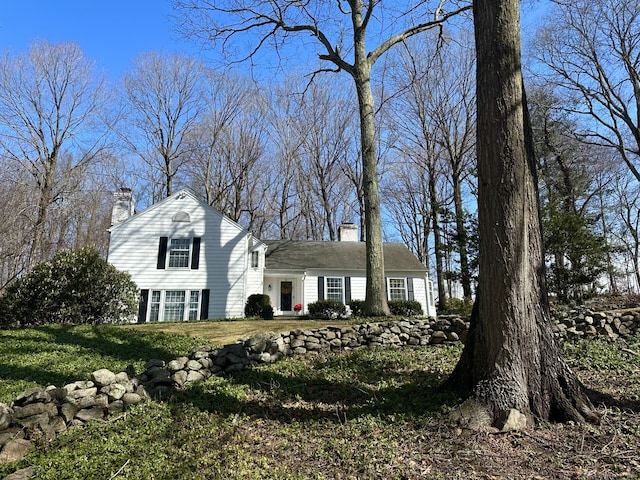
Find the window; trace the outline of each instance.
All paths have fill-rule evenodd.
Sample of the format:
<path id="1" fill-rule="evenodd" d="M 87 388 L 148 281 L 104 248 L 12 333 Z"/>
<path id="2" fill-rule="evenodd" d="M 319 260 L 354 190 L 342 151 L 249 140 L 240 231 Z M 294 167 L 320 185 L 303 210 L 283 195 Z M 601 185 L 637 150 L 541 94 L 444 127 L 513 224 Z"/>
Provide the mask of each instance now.
<path id="1" fill-rule="evenodd" d="M 199 291 L 191 291 L 190 296 L 188 316 L 188 320 L 197 320 L 199 317 Z"/>
<path id="2" fill-rule="evenodd" d="M 255 251 L 251 252 L 251 267 L 254 268 L 258 268 L 259 266 L 259 253 L 258 251 Z"/>
<path id="3" fill-rule="evenodd" d="M 389 300 L 406 300 L 407 296 L 406 279 L 402 278 L 388 278 L 388 294 Z"/>
<path id="4" fill-rule="evenodd" d="M 188 268 L 189 266 L 191 240 L 187 238 L 188 239 L 171 239 L 169 249 L 169 268 Z"/>
<path id="5" fill-rule="evenodd" d="M 150 322 L 199 320 L 202 312 L 207 316 L 209 305 L 209 290 L 154 290 L 149 292 L 150 296 L 148 304 L 145 302 L 146 313 L 144 320 Z"/>
<path id="6" fill-rule="evenodd" d="M 342 302 L 344 301 L 343 282 L 343 277 L 326 277 L 326 300 L 333 300 Z"/>
<path id="7" fill-rule="evenodd" d="M 184 319 L 185 301 L 185 291 L 166 291 L 165 294 L 164 310 L 163 321 L 178 321 Z"/>
<path id="8" fill-rule="evenodd" d="M 149 322 L 159 322 L 160 313 L 161 291 L 152 291 L 150 305 Z"/>

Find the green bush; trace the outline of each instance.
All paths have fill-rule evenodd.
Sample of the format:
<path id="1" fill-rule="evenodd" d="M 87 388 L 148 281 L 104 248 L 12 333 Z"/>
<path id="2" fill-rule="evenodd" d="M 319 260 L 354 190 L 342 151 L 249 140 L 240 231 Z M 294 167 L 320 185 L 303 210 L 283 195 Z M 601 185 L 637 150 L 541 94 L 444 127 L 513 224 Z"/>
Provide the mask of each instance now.
<path id="1" fill-rule="evenodd" d="M 416 316 L 423 315 L 423 311 L 421 305 L 418 301 L 412 300 L 391 300 L 387 302 L 392 315 L 396 316 L 411 317 Z"/>
<path id="2" fill-rule="evenodd" d="M 31 326 L 58 323 L 83 324 L 130 321 L 137 312 L 139 298 L 138 289 L 128 273 L 120 271 L 100 257 L 98 252 L 92 248 L 84 248 L 79 250 L 69 251 L 59 251 L 50 261 L 39 264 L 30 272 L 9 286 L 0 300 L 0 326 L 7 327 Z"/>
<path id="3" fill-rule="evenodd" d="M 364 316 L 364 300 L 352 300 L 349 302 L 349 306 L 351 310 L 353 316 L 361 317 Z"/>
<path id="4" fill-rule="evenodd" d="M 346 307 L 343 302 L 332 300 L 319 300 L 308 305 L 309 317 L 313 319 L 329 319 L 346 318 Z"/>
<path id="5" fill-rule="evenodd" d="M 445 311 L 442 313 L 449 314 L 455 314 L 463 316 L 470 316 L 473 306 L 473 300 L 469 298 L 447 298 L 445 302 Z"/>
<path id="6" fill-rule="evenodd" d="M 263 294 L 253 294 L 248 297 L 246 302 L 244 311 L 245 317 L 250 318 L 255 318 L 263 316 L 263 310 L 265 306 L 270 306 L 270 299 L 269 295 Z"/>

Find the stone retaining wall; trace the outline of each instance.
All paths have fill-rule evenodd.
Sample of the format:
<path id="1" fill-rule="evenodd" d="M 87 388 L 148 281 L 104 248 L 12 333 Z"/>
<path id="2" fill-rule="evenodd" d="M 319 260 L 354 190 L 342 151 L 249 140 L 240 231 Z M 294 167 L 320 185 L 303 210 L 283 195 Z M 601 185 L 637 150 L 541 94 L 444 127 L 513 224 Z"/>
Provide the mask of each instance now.
<path id="1" fill-rule="evenodd" d="M 0 404 L 0 464 L 20 460 L 31 446 L 29 437 L 35 429 L 51 440 L 60 432 L 73 425 L 82 425 L 91 420 L 106 418 L 110 413 L 119 412 L 148 398 L 165 399 L 172 389 L 180 389 L 190 382 L 203 380 L 213 375 L 230 374 L 257 364 L 272 363 L 286 356 L 317 354 L 321 352 L 348 352 L 363 348 L 392 348 L 404 346 L 424 346 L 465 340 L 469 322 L 458 316 L 441 316 L 436 319 L 399 321 L 342 326 L 333 326 L 312 330 L 299 329 L 284 333 L 263 333 L 220 348 L 204 345 L 185 356 L 166 362 L 160 359 L 151 359 L 145 366 L 144 372 L 138 374 L 129 366 L 125 372 L 115 373 L 105 368 L 93 372 L 90 379 L 74 382 L 64 386 L 30 390 L 14 400 L 11 405 Z M 554 331 L 560 339 L 604 337 L 610 339 L 640 334 L 640 311 L 636 310 L 615 313 L 591 311 L 584 309 L 554 311 Z"/>

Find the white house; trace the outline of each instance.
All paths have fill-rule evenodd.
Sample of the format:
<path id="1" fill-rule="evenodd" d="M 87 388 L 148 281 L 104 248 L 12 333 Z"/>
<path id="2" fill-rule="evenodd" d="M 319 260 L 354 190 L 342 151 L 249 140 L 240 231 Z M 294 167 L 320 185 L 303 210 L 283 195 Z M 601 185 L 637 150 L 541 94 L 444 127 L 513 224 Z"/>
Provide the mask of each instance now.
<path id="1" fill-rule="evenodd" d="M 365 244 L 357 241 L 357 227 L 351 224 L 341 225 L 341 242 L 283 241 L 261 241 L 237 224 L 199 199 L 190 190 L 182 190 L 136 214 L 131 191 L 124 189 L 115 194 L 108 261 L 120 270 L 129 272 L 141 291 L 138 322 L 170 321 L 215 318 L 243 317 L 247 296 L 256 293 L 269 294 L 276 315 L 293 315 L 298 304 L 304 313 L 309 303 L 322 299 L 333 299 L 347 302 L 365 297 Z M 419 301 L 426 315 L 435 316 L 432 284 L 424 267 L 404 245 L 395 243 L 384 244 L 387 291 L 389 299 L 411 299 Z"/>

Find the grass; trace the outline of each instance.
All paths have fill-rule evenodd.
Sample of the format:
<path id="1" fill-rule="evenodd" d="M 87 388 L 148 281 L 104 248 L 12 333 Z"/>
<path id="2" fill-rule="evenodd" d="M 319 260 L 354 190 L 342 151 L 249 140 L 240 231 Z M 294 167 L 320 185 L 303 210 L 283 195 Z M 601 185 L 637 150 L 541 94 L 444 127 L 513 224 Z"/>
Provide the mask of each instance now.
<path id="1" fill-rule="evenodd" d="M 34 464 L 37 479 L 60 479 L 262 479 L 557 478 L 640 478 L 640 356 L 640 339 L 624 343 L 586 342 L 565 345 L 567 359 L 586 384 L 612 397 L 600 407 L 603 418 L 602 426 L 566 424 L 542 425 L 526 432 L 495 435 L 461 432 L 449 423 L 446 415 L 458 400 L 435 389 L 455 365 L 461 347 L 447 346 L 360 351 L 347 355 L 332 354 L 295 358 L 195 384 L 164 402 L 147 402 L 109 420 L 66 431 L 51 444 L 41 440 L 23 463 L 0 466 L 0 478 L 22 467 Z M 139 365 L 151 357 L 170 359 L 207 340 L 216 343 L 214 331 L 221 323 L 196 324 L 198 338 L 138 328 L 96 327 L 51 327 L 15 332 L 0 332 L 0 389 L 22 389 L 21 373 L 28 372 L 30 383 L 50 384 L 49 375 L 79 380 L 85 373 L 108 363 Z M 235 336 L 240 325 L 251 331 L 250 322 L 229 322 L 226 333 Z M 280 330 L 268 322 L 268 330 Z"/>
<path id="2" fill-rule="evenodd" d="M 315 329 L 324 327 L 328 325 L 336 325 L 336 321 L 298 320 L 283 320 L 275 319 L 270 321 L 260 320 L 248 320 L 205 322 L 152 323 L 128 325 L 122 328 L 131 329 L 135 331 L 150 332 L 163 332 L 202 338 L 206 340 L 213 345 L 220 346 L 234 342 L 240 338 L 245 338 L 258 333 L 267 331 L 280 332 L 290 331 L 298 328 L 305 329 Z M 340 321 L 339 325 L 344 325 L 350 322 Z"/>

